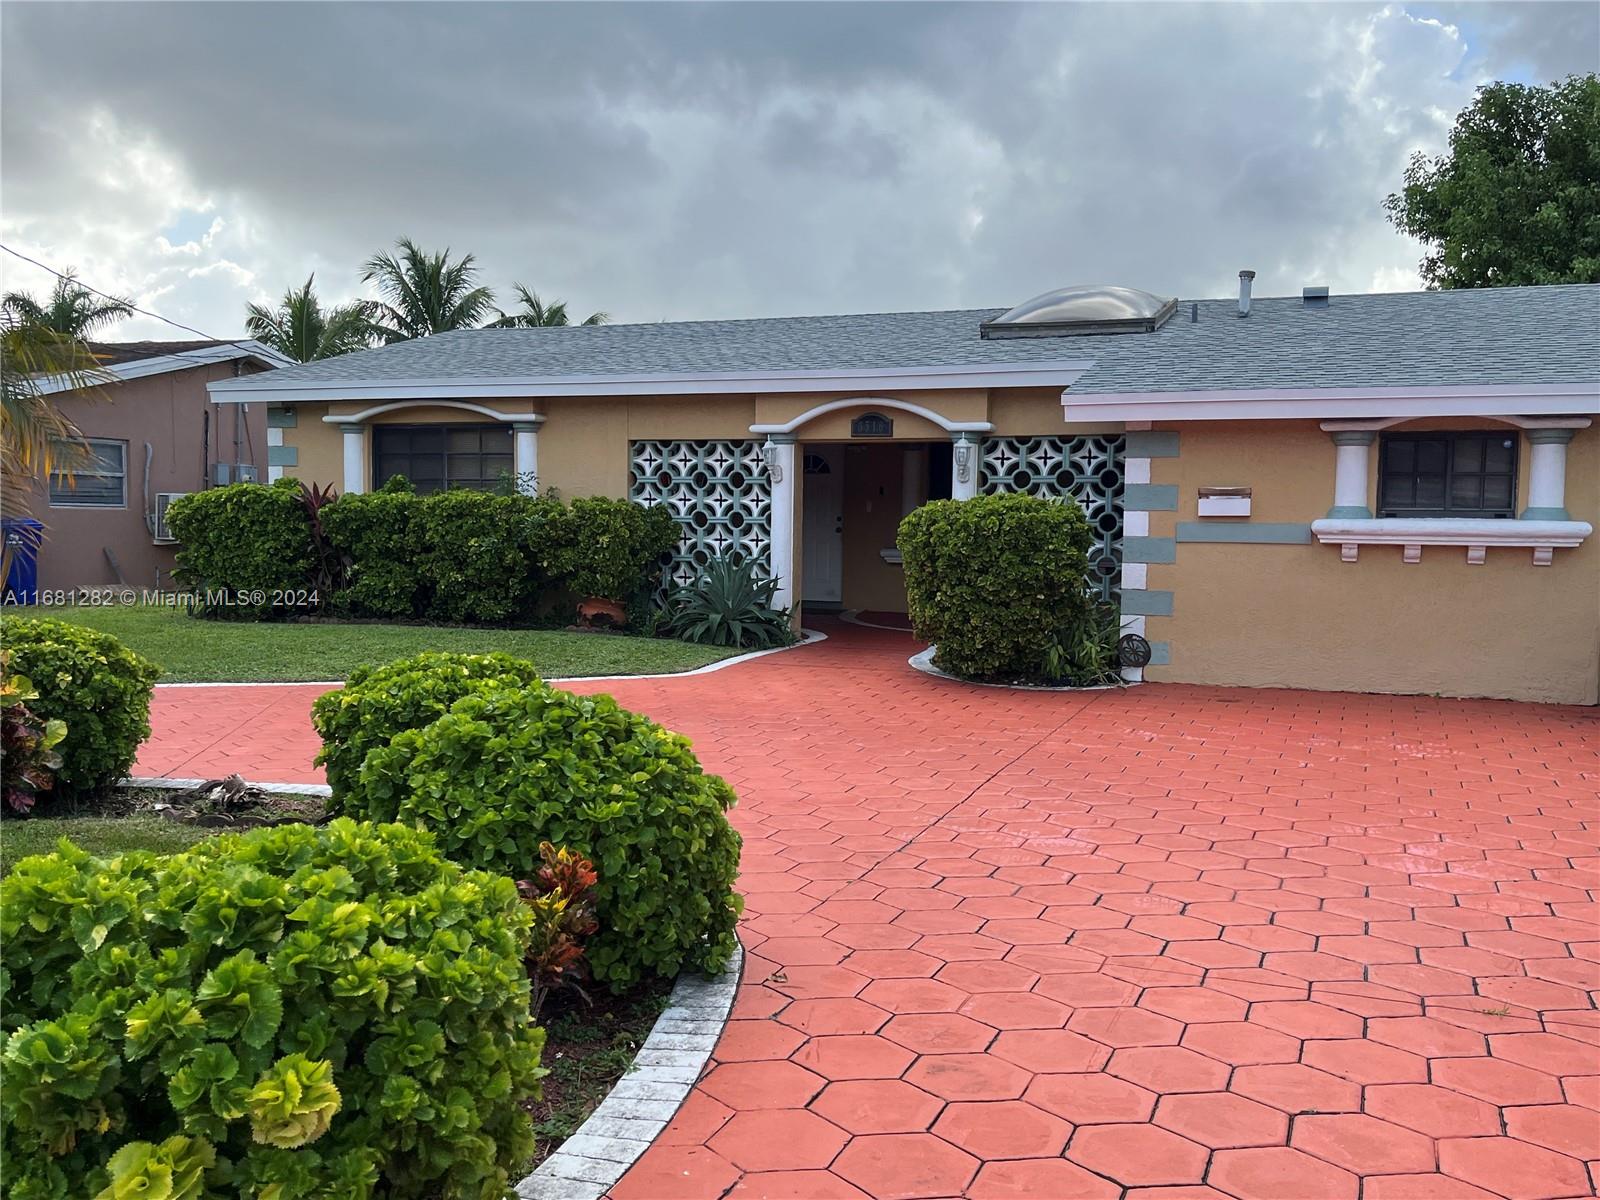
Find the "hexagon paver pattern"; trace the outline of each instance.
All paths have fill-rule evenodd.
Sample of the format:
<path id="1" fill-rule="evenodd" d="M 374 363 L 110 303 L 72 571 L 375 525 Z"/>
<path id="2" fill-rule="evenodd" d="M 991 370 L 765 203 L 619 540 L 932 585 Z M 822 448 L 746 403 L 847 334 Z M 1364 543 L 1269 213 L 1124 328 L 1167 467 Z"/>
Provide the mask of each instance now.
<path id="1" fill-rule="evenodd" d="M 938 1198 L 1419 1198 L 1537 1200 L 1593 1194 L 1600 1165 L 1600 717 L 1594 710 L 1503 703 L 1159 685 L 1074 695 L 971 688 L 912 672 L 910 636 L 828 622 L 829 641 L 702 676 L 583 684 L 690 736 L 703 763 L 739 791 L 746 967 L 733 1016 L 701 1081 L 666 1132 L 612 1191 L 613 1200 L 710 1200 L 726 1196 Z M 237 770 L 262 783 L 316 780 L 308 688 L 160 689 L 136 773 L 215 777 Z"/>

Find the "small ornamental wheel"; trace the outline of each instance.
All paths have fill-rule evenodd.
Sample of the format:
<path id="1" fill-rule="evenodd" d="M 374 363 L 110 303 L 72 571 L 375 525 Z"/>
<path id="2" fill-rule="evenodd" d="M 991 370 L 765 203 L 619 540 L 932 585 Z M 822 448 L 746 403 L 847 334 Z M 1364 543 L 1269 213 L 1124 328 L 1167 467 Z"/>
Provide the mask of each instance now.
<path id="1" fill-rule="evenodd" d="M 1119 664 L 1126 668 L 1142 668 L 1150 663 L 1152 656 L 1151 644 L 1142 636 L 1132 634 L 1122 635 L 1117 644 Z"/>

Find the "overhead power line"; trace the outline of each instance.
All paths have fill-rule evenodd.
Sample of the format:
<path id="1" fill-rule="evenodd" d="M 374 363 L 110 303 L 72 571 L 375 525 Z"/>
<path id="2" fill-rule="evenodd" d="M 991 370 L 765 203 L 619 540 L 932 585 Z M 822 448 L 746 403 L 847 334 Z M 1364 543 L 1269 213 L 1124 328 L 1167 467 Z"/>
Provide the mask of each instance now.
<path id="1" fill-rule="evenodd" d="M 252 345 L 259 346 L 253 339 L 222 339 L 190 326 L 134 304 L 122 297 L 116 296 L 89 285 L 76 276 L 59 271 L 0 242 L 1 250 L 50 274 L 61 280 L 70 281 L 90 293 L 117 304 L 125 306 L 134 312 L 159 321 L 209 341 L 253 352 Z M 176 351 L 170 357 L 190 357 L 199 353 L 198 351 Z"/>

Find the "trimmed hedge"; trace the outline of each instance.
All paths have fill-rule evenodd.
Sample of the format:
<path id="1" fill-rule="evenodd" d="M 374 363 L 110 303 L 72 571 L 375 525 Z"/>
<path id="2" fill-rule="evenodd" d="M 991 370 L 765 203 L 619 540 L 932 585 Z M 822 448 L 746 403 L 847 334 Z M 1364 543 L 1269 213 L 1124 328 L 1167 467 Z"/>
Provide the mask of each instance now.
<path id="1" fill-rule="evenodd" d="M 911 512 L 900 525 L 896 542 L 903 556 L 909 613 L 916 636 L 937 646 L 937 664 L 954 674 L 975 679 L 1039 679 L 1045 675 L 1045 655 L 1060 642 L 1061 631 L 1093 619 L 1094 606 L 1088 580 L 1088 554 L 1094 535 L 1075 501 L 1013 494 L 931 502 Z"/>
<path id="2" fill-rule="evenodd" d="M 446 1200 L 500 1198 L 535 1147 L 523 1100 L 536 1093 L 543 1034 L 529 1019 L 528 914 L 512 881 L 450 864 L 423 831 L 342 820 L 324 827 L 286 826 L 208 840 L 179 855 L 133 853 L 98 861 L 64 840 L 55 854 L 24 859 L 0 885 L 5 1027 L 3 1118 L 8 1196 L 16 1198 L 270 1196 L 285 1200 L 437 1197 Z"/>
<path id="3" fill-rule="evenodd" d="M 8 652 L 8 670 L 28 678 L 39 695 L 26 703 L 30 712 L 43 722 L 58 718 L 67 724 L 66 736 L 54 749 L 63 758 L 51 796 L 63 798 L 92 794 L 124 777 L 134 762 L 139 745 L 150 735 L 149 706 L 159 668 L 108 634 L 55 619 L 7 617 L 0 624 L 0 637 Z"/>
<path id="4" fill-rule="evenodd" d="M 413 557 L 417 543 L 414 525 L 421 502 L 407 480 L 397 476 L 373 493 L 343 495 L 323 511 L 322 521 L 327 536 L 346 565 L 346 585 L 333 596 L 333 609 L 345 615 L 393 619 L 411 617 L 423 610 L 423 583 Z"/>
<path id="5" fill-rule="evenodd" d="M 704 773 L 685 739 L 621 708 L 609 696 L 574 696 L 536 680 L 531 664 L 508 665 L 502 656 L 423 655 L 352 680 L 351 697 L 323 696 L 313 718 L 324 738 L 334 813 L 361 818 L 420 824 L 434 833 L 443 851 L 464 865 L 521 877 L 533 873 L 546 840 L 588 857 L 600 872 L 596 898 L 600 928 L 586 952 L 596 978 L 618 990 L 651 974 L 670 978 L 684 968 L 719 972 L 732 952 L 740 901 L 732 890 L 741 842 L 725 815 L 735 796 L 724 780 Z"/>
<path id="6" fill-rule="evenodd" d="M 549 571 L 578 597 L 596 597 L 628 601 L 653 588 L 659 579 L 661 559 L 677 545 L 682 530 L 664 505 L 647 508 L 631 501 L 600 497 L 575 498 L 558 516 L 554 549 L 547 561 Z"/>
<path id="7" fill-rule="evenodd" d="M 296 593 L 312 586 L 313 553 L 309 521 L 294 479 L 282 479 L 271 485 L 240 483 L 194 492 L 174 500 L 167 510 L 167 524 L 179 544 L 176 556 L 178 578 L 197 593 L 231 593 L 231 602 L 201 602 L 195 606 L 198 614 L 230 620 L 259 620 L 287 614 L 293 606 L 273 603 L 275 594 Z M 246 602 L 253 593 L 263 597 L 260 602 Z"/>
<path id="8" fill-rule="evenodd" d="M 328 809 L 336 814 L 344 811 L 345 798 L 358 787 L 360 767 L 371 750 L 387 746 L 398 733 L 432 724 L 466 694 L 488 689 L 543 686 L 534 664 L 502 653 L 474 654 L 446 652 L 425 652 L 377 667 L 361 667 L 354 671 L 343 688 L 327 692 L 313 703 L 312 722 L 324 745 L 315 762 L 326 767 L 327 781 L 333 794 Z"/>
<path id="9" fill-rule="evenodd" d="M 320 522 L 342 576 L 330 595 L 325 584 L 317 591 L 320 608 L 342 615 L 386 619 L 422 619 L 461 624 L 505 624 L 538 618 L 592 595 L 621 600 L 645 614 L 665 557 L 679 541 L 680 527 L 667 509 L 602 497 L 576 499 L 568 506 L 553 498 L 459 490 L 416 496 L 405 479 L 393 479 L 376 492 L 342 496 L 318 510 Z M 271 485 L 239 484 L 194 494 L 173 503 L 170 524 L 179 541 L 179 577 L 200 592 L 263 593 L 267 602 L 200 605 L 203 614 L 257 620 L 304 613 L 304 607 L 271 604 L 274 594 L 316 589 L 311 525 L 294 480 Z"/>

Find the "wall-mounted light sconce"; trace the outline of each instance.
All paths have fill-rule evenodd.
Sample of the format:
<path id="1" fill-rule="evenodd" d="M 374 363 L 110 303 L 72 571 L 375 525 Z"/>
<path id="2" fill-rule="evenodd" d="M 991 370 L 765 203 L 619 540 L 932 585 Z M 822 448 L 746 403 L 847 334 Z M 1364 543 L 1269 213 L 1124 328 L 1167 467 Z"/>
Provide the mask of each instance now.
<path id="1" fill-rule="evenodd" d="M 957 480 L 962 483 L 970 482 L 973 447 L 972 442 L 962 441 L 954 442 L 953 451 L 955 462 Z"/>

